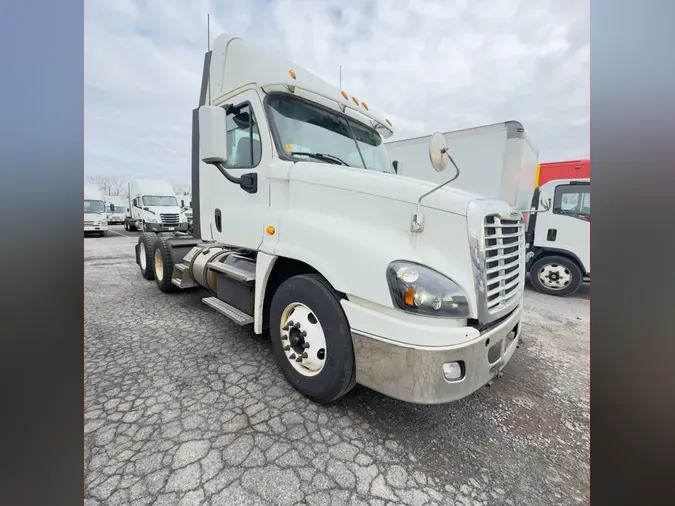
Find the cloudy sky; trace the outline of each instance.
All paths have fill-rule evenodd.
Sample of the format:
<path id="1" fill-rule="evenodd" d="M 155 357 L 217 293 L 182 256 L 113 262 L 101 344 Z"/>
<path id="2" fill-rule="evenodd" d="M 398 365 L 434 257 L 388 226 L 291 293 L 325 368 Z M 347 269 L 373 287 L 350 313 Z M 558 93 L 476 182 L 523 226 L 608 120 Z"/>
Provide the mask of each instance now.
<path id="1" fill-rule="evenodd" d="M 342 64 L 342 88 L 382 110 L 394 123 L 397 139 L 515 119 L 521 121 L 540 150 L 541 162 L 589 157 L 589 0 L 363 0 L 88 0 L 85 4 L 86 174 L 107 174 L 128 177 L 141 176 L 189 183 L 190 177 L 191 109 L 197 105 L 203 59 L 207 43 L 206 14 L 210 12 L 212 37 L 224 31 L 245 38 L 304 67 L 337 86 Z"/>

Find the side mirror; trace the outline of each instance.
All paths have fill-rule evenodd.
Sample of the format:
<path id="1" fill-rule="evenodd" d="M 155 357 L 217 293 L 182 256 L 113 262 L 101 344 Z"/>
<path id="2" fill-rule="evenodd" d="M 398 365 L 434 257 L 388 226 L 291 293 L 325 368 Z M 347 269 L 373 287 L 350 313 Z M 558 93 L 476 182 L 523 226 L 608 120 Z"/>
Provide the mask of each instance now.
<path id="1" fill-rule="evenodd" d="M 540 202 L 541 207 L 546 211 L 550 210 L 551 208 L 551 200 L 549 197 L 548 199 L 542 198 Z"/>
<path id="2" fill-rule="evenodd" d="M 203 106 L 199 108 L 199 141 L 200 157 L 203 162 L 210 164 L 225 163 L 227 159 L 226 113 L 224 108 L 212 106 Z"/>
<path id="3" fill-rule="evenodd" d="M 395 173 L 398 174 L 398 160 L 394 160 L 392 163 L 392 166 Z"/>

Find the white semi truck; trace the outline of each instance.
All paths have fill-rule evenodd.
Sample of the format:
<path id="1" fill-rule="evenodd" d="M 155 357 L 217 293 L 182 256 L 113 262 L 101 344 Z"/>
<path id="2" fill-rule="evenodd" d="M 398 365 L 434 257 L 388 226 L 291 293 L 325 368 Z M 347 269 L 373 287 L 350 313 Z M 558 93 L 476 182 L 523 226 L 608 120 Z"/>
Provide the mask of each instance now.
<path id="1" fill-rule="evenodd" d="M 140 179 L 128 182 L 128 203 L 129 211 L 124 223 L 126 230 L 141 230 L 145 232 L 164 232 L 177 231 L 186 232 L 188 228 L 188 219 L 179 205 L 178 200 L 170 183 L 166 181 L 156 180 Z"/>
<path id="2" fill-rule="evenodd" d="M 199 106 L 193 110 L 192 179 L 194 235 L 142 233 L 134 250 L 141 273 L 165 292 L 202 286 L 211 293 L 201 301 L 240 325 L 252 325 L 255 334 L 269 330 L 273 355 L 290 384 L 314 402 L 327 403 L 344 395 L 357 383 L 403 401 L 428 404 L 448 402 L 465 397 L 499 376 L 517 348 L 520 334 L 525 270 L 524 223 L 521 212 L 504 202 L 394 174 L 383 140 L 393 134 L 392 124 L 359 99 L 327 83 L 298 66 L 263 51 L 237 37 L 224 34 L 216 38 L 205 59 Z M 437 170 L 443 170 L 451 162 L 439 133 L 427 147 Z"/>
<path id="3" fill-rule="evenodd" d="M 105 203 L 105 192 L 99 185 L 85 183 L 84 190 L 84 233 L 97 233 L 102 237 L 107 235 L 108 228 L 107 215 Z"/>
<path id="4" fill-rule="evenodd" d="M 125 222 L 126 216 L 129 210 L 128 205 L 128 199 L 120 196 L 106 196 L 106 203 L 108 224 L 122 224 Z"/>
<path id="5" fill-rule="evenodd" d="M 539 153 L 520 122 L 510 121 L 491 125 L 443 133 L 453 158 L 462 171 L 461 176 L 451 183 L 453 187 L 504 201 L 518 208 L 525 214 L 527 259 L 526 269 L 529 273 L 532 284 L 538 291 L 553 295 L 569 295 L 578 290 L 584 280 L 590 280 L 590 180 L 557 180 L 538 187 Z M 399 174 L 440 184 L 445 176 L 433 170 L 427 151 L 430 135 L 386 143 L 387 150 Z M 547 212 L 552 201 L 552 209 Z"/>

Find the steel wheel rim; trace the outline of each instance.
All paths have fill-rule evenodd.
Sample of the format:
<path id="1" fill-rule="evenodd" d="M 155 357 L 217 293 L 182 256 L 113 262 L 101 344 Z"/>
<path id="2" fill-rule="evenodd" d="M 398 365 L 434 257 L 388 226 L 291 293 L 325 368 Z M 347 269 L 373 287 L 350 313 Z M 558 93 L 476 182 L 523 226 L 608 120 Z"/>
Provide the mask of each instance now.
<path id="1" fill-rule="evenodd" d="M 147 256 L 145 244 L 141 241 L 140 248 L 140 252 L 139 256 L 140 264 L 142 269 L 145 270 L 147 266 Z"/>
<path id="2" fill-rule="evenodd" d="M 161 282 L 163 278 L 163 263 L 161 255 L 161 250 L 157 249 L 154 254 L 154 263 L 155 277 Z"/>
<path id="3" fill-rule="evenodd" d="M 313 311 L 302 303 L 295 302 L 288 305 L 282 313 L 280 324 L 281 345 L 286 358 L 295 370 L 304 376 L 311 377 L 318 375 L 324 368 L 327 356 L 327 351 L 325 335 L 321 324 Z"/>
<path id="4" fill-rule="evenodd" d="M 538 279 L 542 285 L 551 290 L 562 290 L 570 286 L 572 279 L 572 274 L 568 268 L 560 264 L 545 264 L 539 271 L 537 275 Z"/>

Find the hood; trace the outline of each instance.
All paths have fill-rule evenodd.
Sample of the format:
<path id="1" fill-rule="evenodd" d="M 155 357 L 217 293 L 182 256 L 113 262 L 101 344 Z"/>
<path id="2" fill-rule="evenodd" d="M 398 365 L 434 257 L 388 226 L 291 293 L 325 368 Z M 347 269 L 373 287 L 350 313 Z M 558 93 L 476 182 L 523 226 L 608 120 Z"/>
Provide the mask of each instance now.
<path id="1" fill-rule="evenodd" d="M 416 205 L 420 197 L 439 185 L 430 182 L 398 175 L 365 170 L 317 162 L 300 162 L 293 164 L 290 170 L 291 180 L 326 186 L 388 198 Z M 468 204 L 474 200 L 484 200 L 485 197 L 446 186 L 436 191 L 422 200 L 422 208 L 435 209 L 459 215 L 466 216 Z M 452 178 L 454 174 L 449 169 L 448 174 L 448 181 Z"/>

